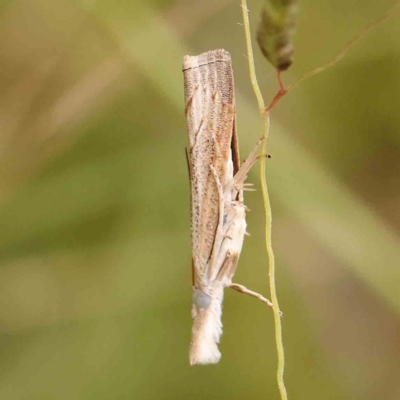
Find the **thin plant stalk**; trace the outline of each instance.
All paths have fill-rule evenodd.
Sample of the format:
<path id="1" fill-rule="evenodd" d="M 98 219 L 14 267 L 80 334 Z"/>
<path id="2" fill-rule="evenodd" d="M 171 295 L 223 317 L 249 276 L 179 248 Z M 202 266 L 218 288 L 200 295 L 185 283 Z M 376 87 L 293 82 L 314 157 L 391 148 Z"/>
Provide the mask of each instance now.
<path id="1" fill-rule="evenodd" d="M 322 65 L 303 74 L 298 80 L 298 81 L 289 86 L 285 89 L 281 89 L 268 107 L 264 108 L 264 112 L 266 113 L 272 109 L 278 101 L 278 100 L 291 91 L 306 80 L 320 73 L 325 71 L 343 59 L 343 58 L 351 48 L 355 45 L 369 33 L 376 28 L 393 17 L 396 11 L 400 6 L 400 1 L 398 1 L 393 4 L 391 8 L 382 15 L 368 25 L 361 31 L 354 36 L 333 58 Z"/>
<path id="2" fill-rule="evenodd" d="M 260 161 L 260 167 L 261 183 L 264 206 L 266 221 L 265 241 L 269 262 L 269 281 L 271 298 L 273 305 L 275 328 L 275 336 L 278 360 L 277 375 L 277 381 L 280 394 L 282 400 L 288 400 L 286 388 L 284 382 L 284 350 L 282 334 L 281 314 L 278 301 L 277 294 L 275 276 L 275 259 L 272 244 L 272 213 L 266 178 L 266 157 L 262 156 Z M 268 112 L 264 112 L 265 106 L 263 97 L 257 81 L 252 47 L 247 4 L 246 0 L 241 0 L 242 12 L 243 18 L 249 68 L 251 83 L 258 103 L 259 111 L 263 121 L 263 135 L 264 139 L 261 152 L 262 155 L 267 155 L 268 138 L 270 123 Z"/>

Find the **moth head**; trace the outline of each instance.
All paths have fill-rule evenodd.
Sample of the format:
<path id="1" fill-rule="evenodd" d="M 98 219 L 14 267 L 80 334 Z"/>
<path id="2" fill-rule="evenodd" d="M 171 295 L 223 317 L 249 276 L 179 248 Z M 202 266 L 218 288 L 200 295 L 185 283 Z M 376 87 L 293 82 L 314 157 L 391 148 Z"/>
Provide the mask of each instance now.
<path id="1" fill-rule="evenodd" d="M 193 292 L 193 304 L 198 308 L 204 308 L 202 309 L 208 308 L 211 302 L 211 298 L 209 295 L 198 289 L 194 289 Z"/>

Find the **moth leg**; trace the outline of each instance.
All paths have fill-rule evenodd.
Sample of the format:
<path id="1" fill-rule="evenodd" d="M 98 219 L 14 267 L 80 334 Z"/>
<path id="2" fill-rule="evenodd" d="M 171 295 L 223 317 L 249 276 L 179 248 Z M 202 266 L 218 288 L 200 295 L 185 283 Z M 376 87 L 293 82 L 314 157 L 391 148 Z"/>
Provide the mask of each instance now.
<path id="1" fill-rule="evenodd" d="M 239 258 L 239 252 L 236 252 L 228 251 L 216 278 L 216 280 L 223 282 L 224 286 L 228 286 L 228 287 L 232 284 L 231 280 L 236 270 Z"/>
<path id="2" fill-rule="evenodd" d="M 210 169 L 213 175 L 217 187 L 219 204 L 219 220 L 215 236 L 214 241 L 211 258 L 209 264 L 210 266 L 209 277 L 213 277 L 213 273 L 212 269 L 215 264 L 216 257 L 218 256 L 220 247 L 221 247 L 224 237 L 223 227 L 224 219 L 224 202 L 223 191 L 222 186 L 214 166 L 210 164 Z"/>
<path id="3" fill-rule="evenodd" d="M 243 183 L 242 186 L 242 190 L 245 191 L 256 191 L 256 189 L 252 187 L 255 185 L 252 183 Z"/>
<path id="4" fill-rule="evenodd" d="M 255 297 L 262 301 L 270 307 L 273 307 L 273 303 L 271 301 L 264 297 L 260 294 L 256 292 L 252 291 L 248 289 L 244 286 L 239 284 L 233 283 L 232 283 L 228 286 L 231 288 L 241 293 L 247 294 L 251 296 Z"/>
<path id="5" fill-rule="evenodd" d="M 234 186 L 238 186 L 241 187 L 246 179 L 249 171 L 256 161 L 258 160 L 259 156 L 258 154 L 259 148 L 265 138 L 260 138 L 257 142 L 255 146 L 237 172 L 234 177 Z"/>

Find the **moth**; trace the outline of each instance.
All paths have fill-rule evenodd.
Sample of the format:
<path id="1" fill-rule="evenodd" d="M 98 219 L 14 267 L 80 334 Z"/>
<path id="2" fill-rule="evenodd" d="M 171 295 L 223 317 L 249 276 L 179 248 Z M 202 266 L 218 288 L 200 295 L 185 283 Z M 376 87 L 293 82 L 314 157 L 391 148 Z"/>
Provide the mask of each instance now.
<path id="1" fill-rule="evenodd" d="M 236 130 L 236 116 L 233 73 L 230 54 L 221 48 L 195 56 L 185 56 L 183 60 L 185 111 L 188 129 L 189 143 L 187 153 L 190 181 L 193 303 L 192 310 L 193 323 L 190 350 L 190 364 L 210 364 L 217 363 L 221 357 L 218 345 L 222 332 L 222 324 L 221 320 L 224 289 L 228 287 L 254 296 L 271 305 L 267 299 L 241 285 L 232 283 L 232 278 L 236 270 L 246 231 L 246 208 L 243 202 L 243 191 L 249 185 L 244 183 L 251 167 L 258 158 L 258 149 L 262 140 L 261 138 L 244 163 L 240 165 L 238 141 Z"/>

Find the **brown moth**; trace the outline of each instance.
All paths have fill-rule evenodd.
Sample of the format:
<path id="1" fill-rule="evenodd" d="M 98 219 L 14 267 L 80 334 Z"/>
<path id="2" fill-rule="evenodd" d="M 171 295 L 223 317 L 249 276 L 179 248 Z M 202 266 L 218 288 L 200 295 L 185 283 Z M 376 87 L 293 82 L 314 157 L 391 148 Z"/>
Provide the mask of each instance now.
<path id="1" fill-rule="evenodd" d="M 248 171 L 257 159 L 257 153 L 261 139 L 241 167 L 236 130 L 236 118 L 233 74 L 230 55 L 226 50 L 219 49 L 204 53 L 198 56 L 185 56 L 183 62 L 185 104 L 189 141 L 188 158 L 191 192 L 191 224 L 193 283 L 193 303 L 192 310 L 193 324 L 190 348 L 190 365 L 218 363 L 221 355 L 217 345 L 223 332 L 221 319 L 224 288 L 228 287 L 257 297 L 270 305 L 269 301 L 260 295 L 232 282 L 242 247 L 246 228 L 245 212 L 246 208 L 243 202 L 243 191 Z"/>

